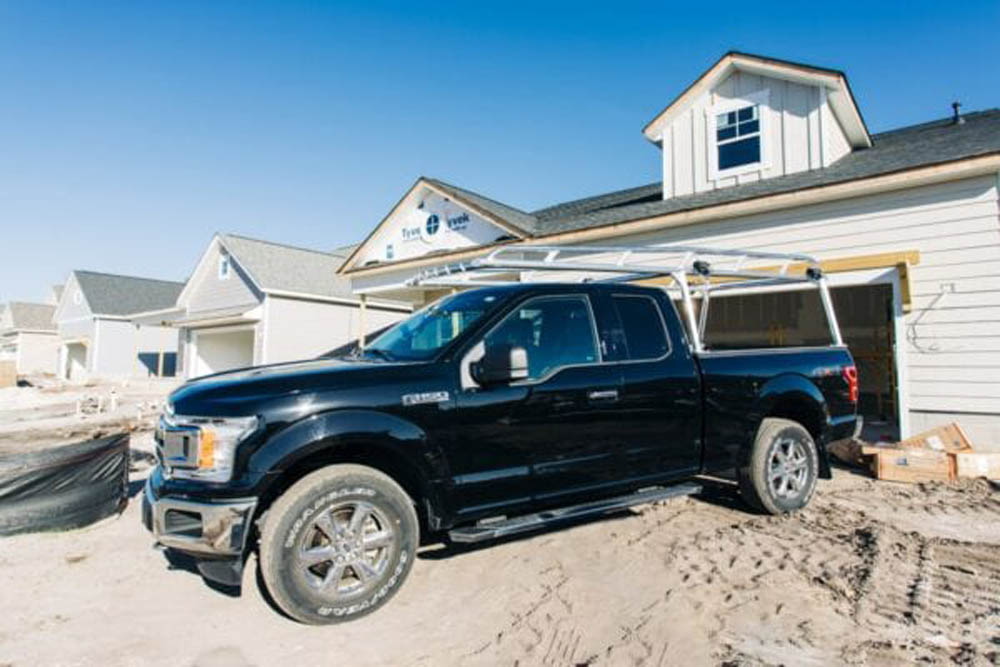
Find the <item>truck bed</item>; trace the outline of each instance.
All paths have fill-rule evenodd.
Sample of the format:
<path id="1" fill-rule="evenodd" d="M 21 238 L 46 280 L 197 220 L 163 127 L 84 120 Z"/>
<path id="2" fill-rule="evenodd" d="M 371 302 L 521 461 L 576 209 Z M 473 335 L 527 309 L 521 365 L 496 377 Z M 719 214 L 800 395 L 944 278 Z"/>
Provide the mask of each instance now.
<path id="1" fill-rule="evenodd" d="M 853 365 L 853 359 L 845 346 L 771 348 L 701 352 L 695 356 L 702 374 L 704 405 L 703 470 L 708 473 L 718 473 L 739 465 L 761 420 L 768 416 L 781 416 L 794 419 L 809 429 L 822 451 L 827 442 L 851 436 L 855 425 L 855 406 L 850 400 L 848 384 L 841 369 Z"/>

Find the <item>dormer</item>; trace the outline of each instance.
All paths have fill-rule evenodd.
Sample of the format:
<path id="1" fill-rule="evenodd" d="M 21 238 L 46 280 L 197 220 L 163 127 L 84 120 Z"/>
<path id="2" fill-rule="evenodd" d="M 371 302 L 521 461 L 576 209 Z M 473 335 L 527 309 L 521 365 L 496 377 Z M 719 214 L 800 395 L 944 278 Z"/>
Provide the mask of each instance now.
<path id="1" fill-rule="evenodd" d="M 730 51 L 711 67 L 644 128 L 644 136 L 661 148 L 663 168 L 663 195 L 666 199 L 827 167 L 852 151 L 870 147 L 871 140 L 843 72 Z"/>

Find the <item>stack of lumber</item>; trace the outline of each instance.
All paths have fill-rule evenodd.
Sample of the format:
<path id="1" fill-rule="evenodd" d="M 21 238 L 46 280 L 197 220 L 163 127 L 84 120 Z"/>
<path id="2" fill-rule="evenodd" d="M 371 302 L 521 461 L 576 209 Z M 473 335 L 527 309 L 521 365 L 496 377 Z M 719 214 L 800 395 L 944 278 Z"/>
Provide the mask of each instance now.
<path id="1" fill-rule="evenodd" d="M 16 362 L 9 360 L 0 360 L 0 388 L 5 387 L 11 387 L 16 386 L 17 382 Z"/>
<path id="2" fill-rule="evenodd" d="M 951 423 L 930 430 L 897 443 L 883 446 L 865 445 L 860 446 L 860 455 L 867 462 L 875 476 L 881 480 L 915 483 L 931 481 L 951 481 L 958 478 L 981 477 L 1000 480 L 1000 453 L 976 452 L 971 442 L 959 424 Z"/>

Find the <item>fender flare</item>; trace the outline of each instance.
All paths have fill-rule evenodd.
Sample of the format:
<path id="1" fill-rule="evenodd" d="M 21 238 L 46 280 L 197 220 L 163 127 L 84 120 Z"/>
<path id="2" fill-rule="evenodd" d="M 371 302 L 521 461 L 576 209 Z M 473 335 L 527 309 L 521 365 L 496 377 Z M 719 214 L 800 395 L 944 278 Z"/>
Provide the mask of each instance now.
<path id="1" fill-rule="evenodd" d="M 390 456 L 404 465 L 412 472 L 421 492 L 433 506 L 435 514 L 442 510 L 441 501 L 434 489 L 434 480 L 445 478 L 444 457 L 432 444 L 425 431 L 417 425 L 398 416 L 376 410 L 358 409 L 346 409 L 314 414 L 286 427 L 269 438 L 249 456 L 248 469 L 256 472 L 265 473 L 276 480 L 283 473 L 309 458 L 352 445 L 361 445 Z"/>

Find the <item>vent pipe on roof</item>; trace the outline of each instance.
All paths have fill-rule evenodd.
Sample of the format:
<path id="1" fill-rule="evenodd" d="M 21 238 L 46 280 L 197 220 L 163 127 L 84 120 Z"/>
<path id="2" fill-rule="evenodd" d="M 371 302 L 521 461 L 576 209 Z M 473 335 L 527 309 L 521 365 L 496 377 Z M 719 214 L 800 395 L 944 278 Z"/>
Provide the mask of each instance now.
<path id="1" fill-rule="evenodd" d="M 952 124 L 956 125 L 965 123 L 965 119 L 961 116 L 959 110 L 962 105 L 959 101 L 955 101 L 951 104 L 953 111 Z"/>

